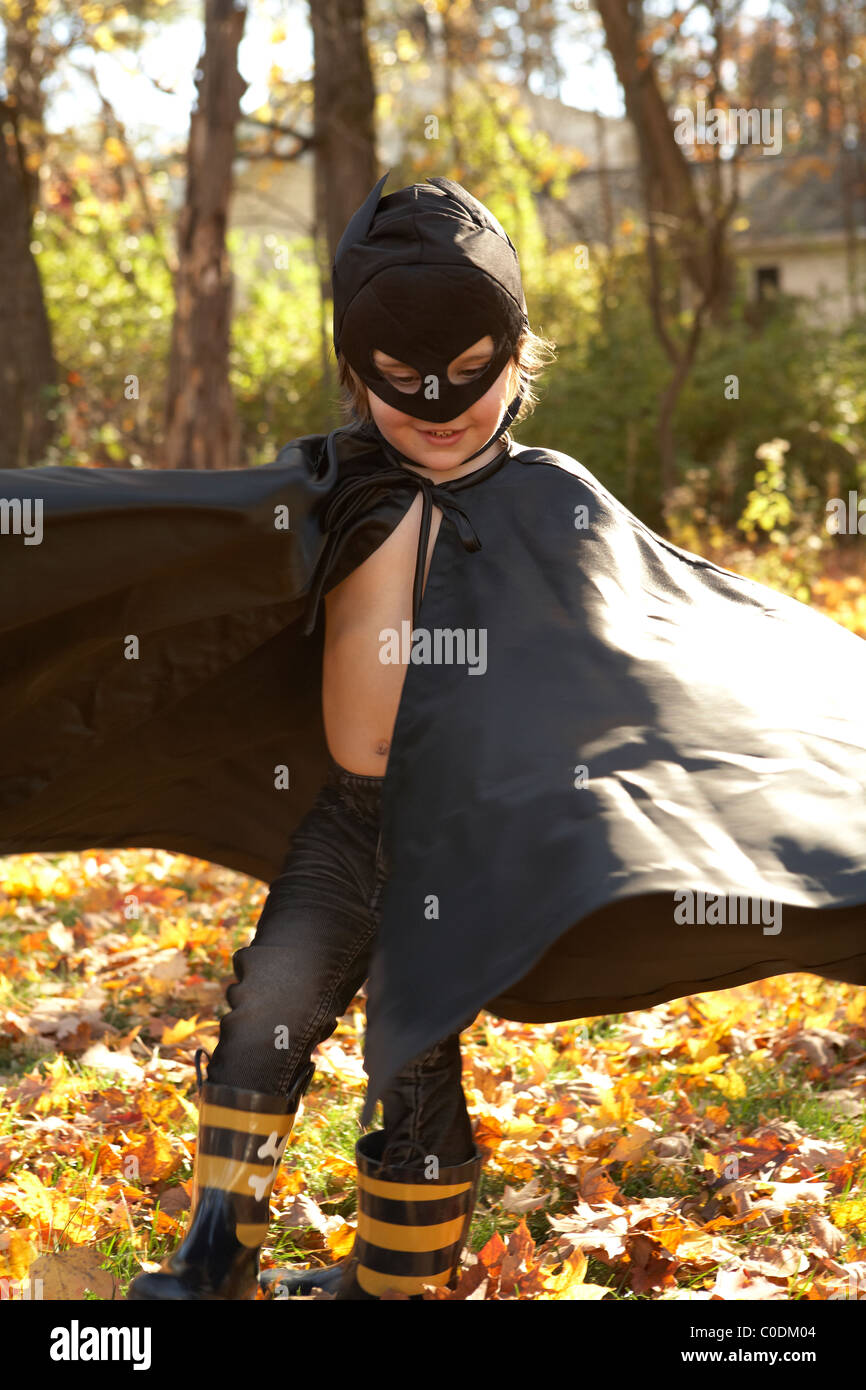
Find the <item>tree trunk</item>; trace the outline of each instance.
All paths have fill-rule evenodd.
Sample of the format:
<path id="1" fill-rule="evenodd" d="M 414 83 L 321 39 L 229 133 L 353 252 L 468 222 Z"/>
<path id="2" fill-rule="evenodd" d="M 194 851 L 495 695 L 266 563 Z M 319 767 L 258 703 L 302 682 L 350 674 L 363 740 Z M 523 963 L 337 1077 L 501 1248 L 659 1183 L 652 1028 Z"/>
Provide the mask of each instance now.
<path id="1" fill-rule="evenodd" d="M 328 268 L 332 265 L 337 245 L 350 218 L 378 180 L 374 128 L 375 93 L 366 38 L 364 0 L 310 0 L 310 14 L 314 48 L 314 132 L 316 203 L 316 222 L 326 238 Z"/>
<path id="2" fill-rule="evenodd" d="M 331 273 L 337 245 L 351 217 L 364 200 L 378 179 L 374 126 L 375 92 L 366 37 L 364 0 L 309 0 L 314 52 L 315 245 L 319 272 L 320 300 L 323 310 L 332 296 Z M 327 400 L 332 401 L 335 387 L 331 358 L 330 331 L 326 342 L 323 337 L 323 389 Z"/>
<path id="3" fill-rule="evenodd" d="M 171 468 L 222 469 L 241 466 L 239 426 L 228 375 L 232 307 L 232 274 L 225 241 L 240 100 L 246 85 L 237 71 L 237 54 L 244 27 L 245 9 L 230 0 L 205 0 L 205 42 L 197 79 L 198 101 L 190 122 L 186 197 L 178 227 L 178 270 L 175 277 L 176 302 L 167 390 L 165 464 Z"/>
<path id="4" fill-rule="evenodd" d="M 9 468 L 39 464 L 55 429 L 54 422 L 48 415 L 57 378 L 49 325 L 38 268 L 30 248 L 32 237 L 32 217 L 38 184 L 35 175 L 26 167 L 24 151 L 18 137 L 18 110 L 12 103 L 0 102 L 0 342 L 5 346 L 0 356 L 0 467 Z"/>
<path id="5" fill-rule="evenodd" d="M 672 225 L 672 240 L 681 255 L 683 266 L 700 295 L 707 298 L 709 311 L 713 318 L 723 315 L 734 278 L 724 242 L 713 234 L 712 218 L 704 219 L 685 156 L 675 137 L 674 128 L 657 80 L 652 52 L 641 43 L 641 0 L 598 0 L 598 8 L 605 32 L 607 45 L 623 90 L 627 113 L 638 139 L 641 162 L 653 188 L 653 204 Z"/>

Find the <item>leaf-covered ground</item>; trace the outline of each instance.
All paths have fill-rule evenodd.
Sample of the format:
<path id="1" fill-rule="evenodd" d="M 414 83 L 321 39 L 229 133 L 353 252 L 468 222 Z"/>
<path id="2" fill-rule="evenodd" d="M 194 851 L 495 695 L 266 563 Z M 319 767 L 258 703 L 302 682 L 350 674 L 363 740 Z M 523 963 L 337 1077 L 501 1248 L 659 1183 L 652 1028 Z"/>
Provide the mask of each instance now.
<path id="1" fill-rule="evenodd" d="M 866 990 L 790 975 L 727 991 L 684 998 L 648 1011 L 543 1027 L 507 1023 L 484 1012 L 464 1035 L 464 1088 L 486 1162 L 458 1288 L 428 1297 L 466 1299 L 817 1299 L 866 1297 Z M 32 1297 L 118 1299 L 140 1268 L 153 1268 L 177 1244 L 188 1218 L 197 1118 L 193 1054 L 199 1044 L 213 1050 L 234 950 L 248 941 L 265 897 L 264 885 L 202 861 L 157 851 L 6 857 L 0 904 L 0 1289 L 14 1298 L 29 1275 Z M 285 1263 L 329 1264 L 349 1251 L 355 1220 L 354 1146 L 364 1090 L 362 997 L 316 1054 L 317 1069 L 277 1177 L 263 1267 Z"/>

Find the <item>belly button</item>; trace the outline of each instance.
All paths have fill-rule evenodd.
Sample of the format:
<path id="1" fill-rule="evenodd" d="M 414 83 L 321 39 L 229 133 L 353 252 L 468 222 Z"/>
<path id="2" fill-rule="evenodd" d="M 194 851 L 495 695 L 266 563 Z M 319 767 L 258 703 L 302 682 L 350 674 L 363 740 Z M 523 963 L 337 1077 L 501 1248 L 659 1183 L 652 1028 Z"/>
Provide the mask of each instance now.
<path id="1" fill-rule="evenodd" d="M 387 755 L 390 746 L 388 741 L 382 740 L 376 744 L 376 753 L 383 756 Z"/>

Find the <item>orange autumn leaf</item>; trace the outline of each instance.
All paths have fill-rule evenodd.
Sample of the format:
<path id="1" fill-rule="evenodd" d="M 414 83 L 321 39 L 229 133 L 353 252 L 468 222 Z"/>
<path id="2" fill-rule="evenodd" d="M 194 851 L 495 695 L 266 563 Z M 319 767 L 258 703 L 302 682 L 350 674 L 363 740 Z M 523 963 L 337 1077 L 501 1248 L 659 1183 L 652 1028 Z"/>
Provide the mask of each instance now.
<path id="1" fill-rule="evenodd" d="M 328 1233 L 326 1237 L 327 1244 L 335 1256 L 335 1260 L 341 1260 L 349 1255 L 354 1245 L 356 1228 L 345 1223 L 335 1230 Z"/>
<path id="2" fill-rule="evenodd" d="M 159 1209 L 153 1214 L 152 1228 L 155 1234 L 160 1234 L 173 1233 L 182 1229 L 182 1224 L 170 1215 Z"/>
<path id="3" fill-rule="evenodd" d="M 298 1169 L 288 1170 L 284 1167 L 279 1168 L 275 1181 L 273 1190 L 276 1195 L 296 1195 L 305 1189 L 306 1181 L 302 1171 Z"/>
<path id="4" fill-rule="evenodd" d="M 719 1105 L 711 1105 L 706 1108 L 706 1115 L 714 1124 L 722 1126 L 729 1118 L 729 1110 L 726 1102 L 723 1102 Z"/>
<path id="5" fill-rule="evenodd" d="M 481 1116 L 475 1127 L 475 1142 L 479 1147 L 494 1150 L 503 1142 L 503 1128 L 501 1122 L 493 1116 Z"/>
<path id="6" fill-rule="evenodd" d="M 147 1186 L 165 1179 L 173 1174 L 182 1163 L 182 1155 L 174 1150 L 170 1141 L 163 1133 L 155 1130 L 147 1134 L 142 1142 L 128 1149 L 125 1156 L 136 1160 L 135 1175 L 138 1181 Z"/>
<path id="7" fill-rule="evenodd" d="M 48 931 L 37 931 L 37 932 L 26 934 L 19 939 L 18 948 L 22 953 L 29 953 L 40 948 L 48 938 Z"/>
<path id="8" fill-rule="evenodd" d="M 478 1260 L 490 1274 L 498 1276 L 503 1260 L 507 1254 L 507 1248 L 498 1233 L 495 1231 L 478 1253 Z"/>
<path id="9" fill-rule="evenodd" d="M 579 1191 L 582 1198 L 590 1204 L 616 1200 L 620 1195 L 619 1190 L 608 1174 L 605 1165 L 589 1159 L 589 1163 L 582 1164 L 579 1181 Z"/>

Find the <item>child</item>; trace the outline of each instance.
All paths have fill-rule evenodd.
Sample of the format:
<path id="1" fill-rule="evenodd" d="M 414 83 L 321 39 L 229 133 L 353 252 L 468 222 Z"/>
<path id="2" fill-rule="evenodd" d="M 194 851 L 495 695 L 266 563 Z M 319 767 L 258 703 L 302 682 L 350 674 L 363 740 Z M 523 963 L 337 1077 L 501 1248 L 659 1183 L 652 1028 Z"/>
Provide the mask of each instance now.
<path id="1" fill-rule="evenodd" d="M 254 1290 L 258 1248 L 267 1232 L 267 1201 L 298 1102 L 312 1075 L 311 1052 L 334 1028 L 366 977 L 385 871 L 380 825 L 382 786 L 407 666 L 381 661 L 381 632 L 412 620 L 416 560 L 427 572 L 442 516 L 435 506 L 428 524 L 418 495 L 383 544 L 327 592 L 321 704 L 330 758 L 329 778 L 295 836 L 279 878 L 273 883 L 252 943 L 233 958 L 238 981 L 227 990 L 230 1004 L 202 1091 L 194 1209 L 186 1238 L 158 1273 L 140 1275 L 131 1286 L 130 1299 L 237 1298 Z M 360 365 L 368 343 L 396 343 L 386 312 L 408 291 L 424 324 L 424 351 L 439 351 L 443 379 L 432 400 L 410 363 L 372 347 L 373 377 L 386 399 L 366 390 L 341 353 L 341 377 L 352 389 L 362 423 L 376 422 L 391 458 L 436 484 L 467 477 L 507 458 L 505 429 L 521 402 L 541 343 L 528 329 L 515 259 L 508 290 L 467 261 L 450 269 L 459 319 L 444 314 L 436 272 L 390 277 L 390 300 L 353 297 L 351 322 L 342 329 Z M 389 1286 L 418 1298 L 423 1282 L 447 1283 L 456 1271 L 471 1216 L 481 1166 L 463 1096 L 457 1031 L 403 1067 L 383 1096 L 383 1130 L 358 1143 L 359 1223 L 355 1250 L 345 1269 L 281 1281 L 283 1288 L 334 1287 L 338 1299 L 374 1298 Z M 423 208 L 417 187 L 383 200 L 380 226 Z M 454 227 L 439 227 L 446 254 L 453 248 Z M 276 1052 L 273 1037 L 285 1027 L 291 1046 Z M 396 335 L 408 357 L 416 355 L 410 339 Z M 335 293 L 335 321 L 346 301 Z"/>

